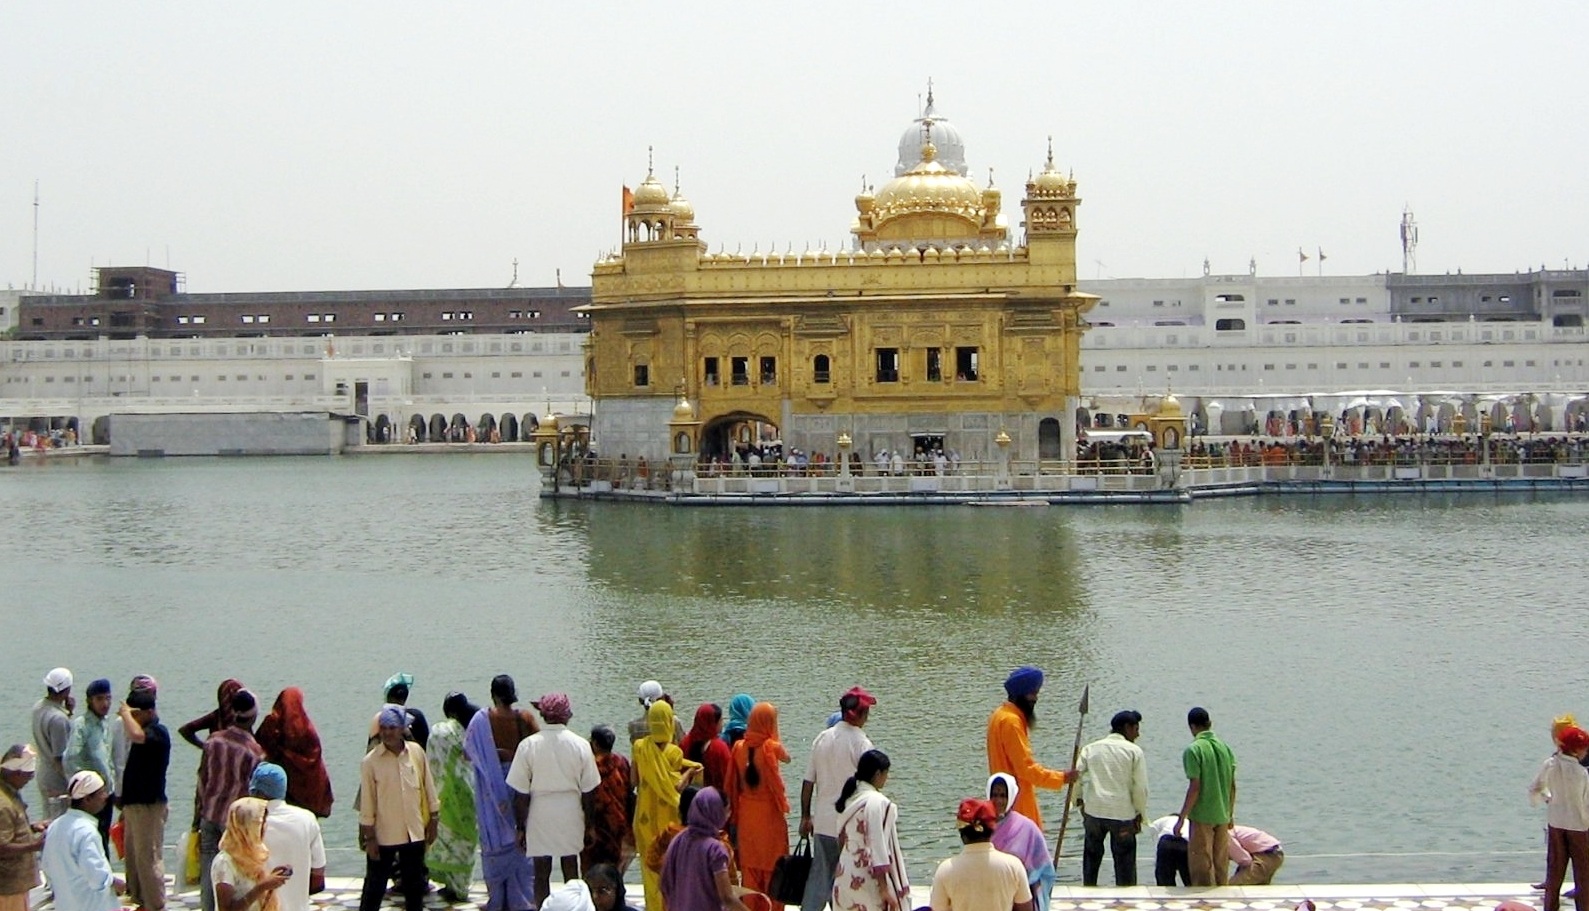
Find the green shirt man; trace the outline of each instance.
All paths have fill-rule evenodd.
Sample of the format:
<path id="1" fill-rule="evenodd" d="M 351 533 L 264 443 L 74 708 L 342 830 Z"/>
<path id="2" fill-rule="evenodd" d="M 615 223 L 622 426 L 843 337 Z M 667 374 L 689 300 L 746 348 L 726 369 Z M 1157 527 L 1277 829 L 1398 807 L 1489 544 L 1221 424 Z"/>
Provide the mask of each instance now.
<path id="1" fill-rule="evenodd" d="M 1183 752 L 1183 768 L 1188 779 L 1188 787 L 1174 830 L 1180 836 L 1186 821 L 1190 819 L 1193 825 L 1188 841 L 1188 860 L 1192 886 L 1225 885 L 1228 877 L 1227 844 L 1236 796 L 1235 774 L 1236 764 L 1232 750 L 1211 731 L 1211 721 L 1205 708 L 1194 708 L 1188 714 L 1188 727 L 1194 738 Z"/>

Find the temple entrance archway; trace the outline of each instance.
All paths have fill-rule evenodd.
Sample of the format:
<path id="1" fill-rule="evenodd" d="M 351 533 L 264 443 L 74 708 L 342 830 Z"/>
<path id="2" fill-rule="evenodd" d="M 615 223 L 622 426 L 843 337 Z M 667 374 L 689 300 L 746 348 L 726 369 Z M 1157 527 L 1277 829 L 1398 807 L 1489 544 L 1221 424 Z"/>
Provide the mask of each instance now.
<path id="1" fill-rule="evenodd" d="M 700 456 L 705 460 L 730 458 L 737 453 L 743 458 L 756 449 L 763 459 L 768 457 L 767 449 L 775 448 L 781 456 L 782 443 L 777 424 L 763 415 L 745 412 L 733 412 L 707 421 L 701 431 Z"/>

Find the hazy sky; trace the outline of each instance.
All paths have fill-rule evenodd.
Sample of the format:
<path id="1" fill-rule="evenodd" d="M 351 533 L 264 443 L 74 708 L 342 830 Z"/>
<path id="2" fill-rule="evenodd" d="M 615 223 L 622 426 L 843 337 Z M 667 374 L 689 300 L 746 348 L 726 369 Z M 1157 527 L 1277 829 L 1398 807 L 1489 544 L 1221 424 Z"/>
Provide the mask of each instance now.
<path id="1" fill-rule="evenodd" d="M 1297 273 L 1297 248 L 1325 250 L 1327 274 L 1400 270 L 1397 222 L 1408 204 L 1421 224 L 1420 271 L 1506 271 L 1589 260 L 1589 44 L 1589 6 L 1582 3 L 936 3 L 637 4 L 277 2 L 257 4 L 6 3 L 0 6 L 0 287 L 30 281 L 34 180 L 40 181 L 39 284 L 85 288 L 91 265 L 147 263 L 185 271 L 190 291 L 506 286 L 518 257 L 521 284 L 586 284 L 593 258 L 619 241 L 620 187 L 644 179 L 648 144 L 668 185 L 677 164 L 711 250 L 845 244 L 862 175 L 881 186 L 930 75 L 940 112 L 963 133 L 974 178 L 993 168 L 1015 228 L 1022 185 L 1053 133 L 1056 160 L 1079 180 L 1082 277 L 1196 275 L 1206 254 L 1217 272 Z"/>

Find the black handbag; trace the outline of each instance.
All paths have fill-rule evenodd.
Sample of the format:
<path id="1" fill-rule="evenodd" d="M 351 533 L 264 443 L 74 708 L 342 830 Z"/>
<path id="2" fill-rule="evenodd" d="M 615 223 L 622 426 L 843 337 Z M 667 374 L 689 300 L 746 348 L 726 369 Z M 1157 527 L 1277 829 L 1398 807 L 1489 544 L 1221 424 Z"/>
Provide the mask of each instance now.
<path id="1" fill-rule="evenodd" d="M 768 897 L 776 902 L 788 905 L 797 905 L 802 902 L 813 859 L 808 836 L 801 836 L 793 852 L 776 860 L 768 889 Z"/>

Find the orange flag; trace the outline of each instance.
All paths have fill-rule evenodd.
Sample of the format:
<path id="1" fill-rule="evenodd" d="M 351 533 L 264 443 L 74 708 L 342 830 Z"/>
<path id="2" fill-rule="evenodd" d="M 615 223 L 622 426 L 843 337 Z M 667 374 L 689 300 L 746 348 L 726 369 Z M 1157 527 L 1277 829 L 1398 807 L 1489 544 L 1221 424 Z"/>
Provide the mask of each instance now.
<path id="1" fill-rule="evenodd" d="M 630 214 L 634 207 L 634 200 L 632 191 L 626 184 L 622 188 L 622 210 L 624 215 Z"/>

